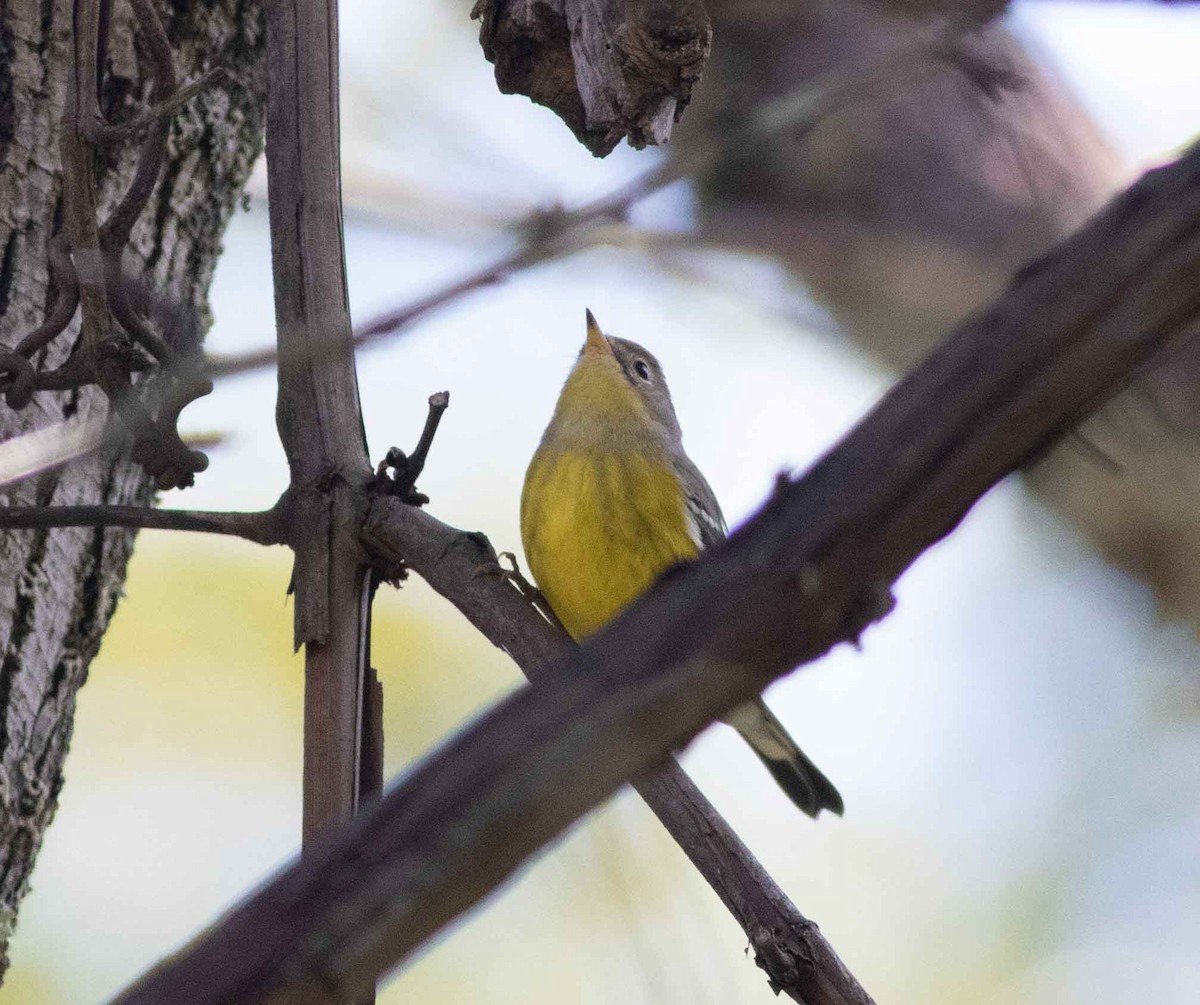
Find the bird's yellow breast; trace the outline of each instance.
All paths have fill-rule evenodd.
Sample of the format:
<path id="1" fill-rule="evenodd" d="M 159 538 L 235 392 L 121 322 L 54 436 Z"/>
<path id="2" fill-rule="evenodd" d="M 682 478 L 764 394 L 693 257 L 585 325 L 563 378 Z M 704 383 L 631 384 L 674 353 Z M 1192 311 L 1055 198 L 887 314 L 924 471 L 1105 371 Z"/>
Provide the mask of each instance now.
<path id="1" fill-rule="evenodd" d="M 601 452 L 583 449 L 559 449 L 542 445 L 527 471 L 521 505 L 521 534 L 528 563 L 538 585 L 565 628 L 578 640 L 599 628 L 644 591 L 668 566 L 697 556 L 698 547 L 689 530 L 684 497 L 672 465 L 663 455 L 640 452 Z"/>

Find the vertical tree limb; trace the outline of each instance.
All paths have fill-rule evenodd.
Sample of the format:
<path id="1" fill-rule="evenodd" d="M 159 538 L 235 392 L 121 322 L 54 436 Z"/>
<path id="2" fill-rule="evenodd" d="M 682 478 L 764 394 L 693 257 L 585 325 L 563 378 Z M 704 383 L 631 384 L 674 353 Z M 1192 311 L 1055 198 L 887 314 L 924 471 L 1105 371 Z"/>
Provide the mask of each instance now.
<path id="1" fill-rule="evenodd" d="M 363 730 L 364 694 L 371 695 L 367 713 L 375 722 L 377 693 L 367 667 L 371 596 L 370 577 L 356 541 L 358 518 L 355 496 L 371 476 L 360 412 L 345 275 L 339 153 L 337 0 L 280 0 L 267 6 L 268 104 L 267 108 L 269 207 L 279 355 L 277 421 L 291 476 L 289 491 L 294 547 L 295 645 L 305 647 L 303 841 L 306 852 L 327 831 L 347 822 L 357 809 L 364 780 L 373 785 L 382 770 L 361 760 L 365 741 L 371 758 L 382 754 L 374 729 Z"/>
<path id="2" fill-rule="evenodd" d="M 277 423 L 291 473 L 290 503 L 295 527 L 295 645 L 306 647 L 304 838 L 306 846 L 322 831 L 351 817 L 356 800 L 367 621 L 366 577 L 353 536 L 352 492 L 370 478 L 353 358 L 343 247 L 338 136 L 336 2 L 332 0 L 284 0 L 269 5 L 267 18 L 268 90 L 267 120 L 271 242 L 280 361 Z"/>

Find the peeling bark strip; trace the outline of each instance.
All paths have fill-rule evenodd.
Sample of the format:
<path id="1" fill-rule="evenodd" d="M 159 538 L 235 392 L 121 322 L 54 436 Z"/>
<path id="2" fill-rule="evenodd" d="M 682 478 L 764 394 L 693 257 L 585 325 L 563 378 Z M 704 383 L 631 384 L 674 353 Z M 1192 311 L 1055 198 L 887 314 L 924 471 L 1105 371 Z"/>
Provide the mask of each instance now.
<path id="1" fill-rule="evenodd" d="M 799 480 L 781 479 L 773 496 L 753 519 L 698 561 L 668 576 L 537 683 L 513 694 L 455 737 L 336 838 L 287 870 L 117 1000 L 122 1005 L 244 1005 L 289 1001 L 332 1004 L 360 990 L 505 881 L 534 852 L 627 781 L 642 775 L 710 723 L 791 669 L 858 635 L 890 608 L 890 584 L 927 548 L 948 534 L 982 495 L 1096 407 L 1172 338 L 1194 329 L 1200 316 L 1200 150 L 1198 145 L 1174 165 L 1150 173 L 1073 238 L 1020 274 L 991 309 L 959 328 L 927 361 L 895 387 L 847 437 Z"/>
<path id="2" fill-rule="evenodd" d="M 500 92 L 524 94 L 558 114 L 586 147 L 597 156 L 606 156 L 625 137 L 634 148 L 665 143 L 692 96 L 710 51 L 712 32 L 703 0 L 478 0 L 470 16 L 481 21 L 480 42 L 486 57 L 494 66 Z"/>
<path id="3" fill-rule="evenodd" d="M 0 977 L 7 964 L 6 946 L 44 831 L 53 816 L 74 715 L 75 699 L 118 599 L 134 534 L 126 530 L 58 529 L 0 535 Z M 191 79 L 220 61 L 250 85 L 244 90 L 210 87 L 173 119 L 165 172 L 134 232 L 125 263 L 165 297 L 207 315 L 205 300 L 225 226 L 261 145 L 263 119 L 261 61 L 263 43 L 259 0 L 219 0 L 203 4 L 179 0 L 160 4 L 180 74 Z M 47 269 L 49 245 L 61 215 L 60 123 L 71 56 L 72 4 L 67 0 L 0 0 L 0 331 L 0 341 L 9 346 L 41 322 L 54 299 Z M 9 505 L 149 504 L 154 493 L 143 471 L 128 460 L 97 455 L 13 488 L 3 498 Z M 144 107 L 151 85 L 129 4 L 115 2 L 102 109 L 112 121 L 125 121 Z M 94 388 L 62 394 L 40 392 L 21 413 L 0 407 L 0 439 L 76 416 L 82 419 L 105 408 L 100 391 Z M 107 215 L 130 184 L 137 162 L 137 143 L 106 150 L 100 208 Z M 60 366 L 79 327 L 47 350 L 45 366 Z"/>

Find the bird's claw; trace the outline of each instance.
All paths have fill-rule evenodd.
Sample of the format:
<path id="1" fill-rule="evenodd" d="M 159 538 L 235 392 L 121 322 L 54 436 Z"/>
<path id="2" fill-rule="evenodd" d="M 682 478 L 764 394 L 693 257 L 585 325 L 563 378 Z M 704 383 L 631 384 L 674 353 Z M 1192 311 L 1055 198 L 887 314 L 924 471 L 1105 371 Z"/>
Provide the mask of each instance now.
<path id="1" fill-rule="evenodd" d="M 505 551 L 496 554 L 495 559 L 480 565 L 476 571 L 475 576 L 497 576 L 511 583 L 524 597 L 537 604 L 545 604 L 545 598 L 539 589 L 525 577 L 513 552 Z M 505 558 L 511 566 L 507 569 L 502 563 Z"/>
<path id="2" fill-rule="evenodd" d="M 480 564 L 475 571 L 474 576 L 497 576 L 511 582 L 524 595 L 528 596 L 538 592 L 535 586 L 526 579 L 521 570 L 514 553 L 510 551 L 504 551 L 496 554 L 494 559 Z M 501 561 L 508 558 L 511 568 L 505 568 Z"/>
<path id="3" fill-rule="evenodd" d="M 499 576 L 513 585 L 517 591 L 528 602 L 549 622 L 567 634 L 566 629 L 559 620 L 543 592 L 533 583 L 525 577 L 513 552 L 505 551 L 497 554 L 494 561 L 488 563 L 478 569 L 476 575 L 486 575 Z M 512 568 L 505 568 L 500 562 L 507 557 Z"/>

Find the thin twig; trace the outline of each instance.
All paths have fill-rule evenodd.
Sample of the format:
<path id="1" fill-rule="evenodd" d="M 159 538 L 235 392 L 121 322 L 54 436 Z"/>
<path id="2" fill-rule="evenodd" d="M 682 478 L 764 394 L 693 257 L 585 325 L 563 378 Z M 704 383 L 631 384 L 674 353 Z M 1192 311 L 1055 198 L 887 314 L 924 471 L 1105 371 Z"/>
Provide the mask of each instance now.
<path id="1" fill-rule="evenodd" d="M 428 410 L 424 426 L 416 447 L 410 456 L 395 446 L 389 449 L 384 459 L 378 466 L 376 472 L 376 484 L 386 489 L 388 493 L 399 497 L 408 504 L 420 506 L 428 502 L 428 497 L 415 491 L 416 482 L 423 471 L 428 454 L 443 414 L 449 404 L 449 393 L 441 390 L 428 398 Z M 390 480 L 386 473 L 388 468 L 394 469 L 395 475 Z"/>
<path id="2" fill-rule="evenodd" d="M 449 404 L 449 392 L 444 391 L 435 393 L 429 397 L 427 417 L 416 447 L 408 459 L 408 473 L 415 482 L 423 470 L 431 446 L 442 417 Z"/>
<path id="3" fill-rule="evenodd" d="M 235 536 L 263 545 L 285 544 L 287 540 L 282 508 L 253 512 L 196 511 L 117 505 L 80 505 L 76 506 L 0 507 L 0 528 L 15 529 L 67 527 L 119 527 L 198 532 Z"/>
<path id="4" fill-rule="evenodd" d="M 809 82 L 765 104 L 741 126 L 730 130 L 726 124 L 713 124 L 704 134 L 707 138 L 685 155 L 667 161 L 608 194 L 570 210 L 541 210 L 513 227 L 526 238 L 522 246 L 446 286 L 397 309 L 383 314 L 355 330 L 355 345 L 365 347 L 392 336 L 435 309 L 541 263 L 587 246 L 612 220 L 623 220 L 632 206 L 665 186 L 713 166 L 728 149 L 750 147 L 790 128 L 805 134 L 834 114 L 894 84 L 897 77 L 914 78 L 946 60 L 946 41 L 925 42 L 884 59 L 865 71 L 847 71 L 814 83 Z M 277 358 L 275 350 L 266 348 L 252 352 L 209 357 L 209 372 L 215 377 L 239 374 L 273 364 Z"/>

